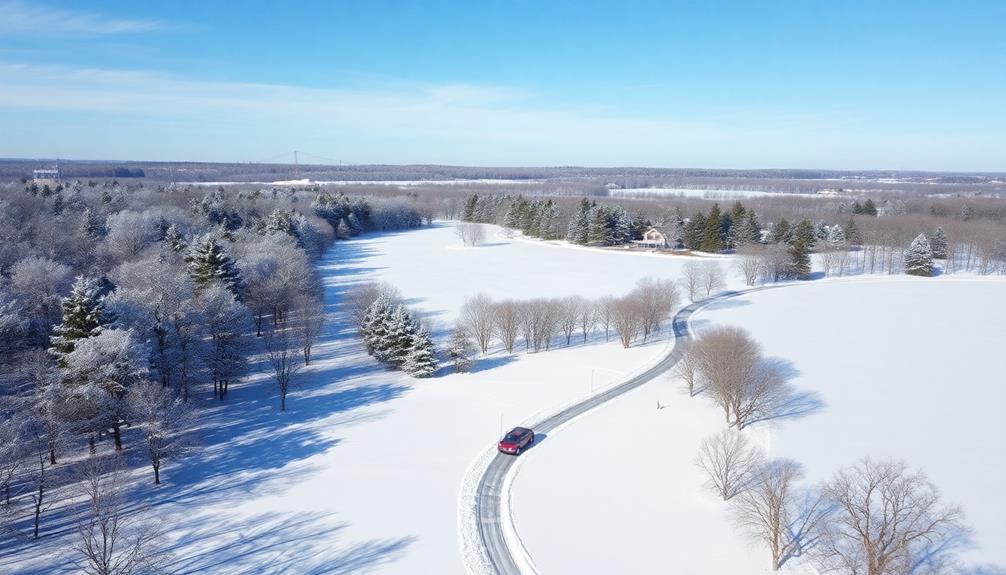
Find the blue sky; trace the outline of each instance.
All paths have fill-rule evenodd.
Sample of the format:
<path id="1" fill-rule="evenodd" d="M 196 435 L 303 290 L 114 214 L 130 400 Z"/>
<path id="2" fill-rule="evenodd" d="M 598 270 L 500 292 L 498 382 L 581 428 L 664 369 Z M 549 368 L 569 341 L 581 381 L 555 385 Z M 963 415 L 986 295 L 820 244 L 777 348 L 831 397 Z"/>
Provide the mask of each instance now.
<path id="1" fill-rule="evenodd" d="M 593 2 L 495 1 L 469 2 L 103 2 L 37 2 L 0 0 L 0 156 L 167 160 L 259 161 L 302 149 L 315 157 L 352 163 L 412 163 L 693 167 L 975 170 L 1006 171 L 1006 2 Z"/>

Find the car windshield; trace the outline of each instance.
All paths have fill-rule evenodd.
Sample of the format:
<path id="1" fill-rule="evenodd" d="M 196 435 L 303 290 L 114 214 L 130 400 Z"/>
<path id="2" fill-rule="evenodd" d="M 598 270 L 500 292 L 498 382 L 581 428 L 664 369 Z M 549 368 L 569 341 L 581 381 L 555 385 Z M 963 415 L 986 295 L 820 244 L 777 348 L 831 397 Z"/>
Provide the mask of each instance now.
<path id="1" fill-rule="evenodd" d="M 523 435 L 523 433 L 519 432 L 509 432 L 504 439 L 506 441 L 518 441 Z"/>

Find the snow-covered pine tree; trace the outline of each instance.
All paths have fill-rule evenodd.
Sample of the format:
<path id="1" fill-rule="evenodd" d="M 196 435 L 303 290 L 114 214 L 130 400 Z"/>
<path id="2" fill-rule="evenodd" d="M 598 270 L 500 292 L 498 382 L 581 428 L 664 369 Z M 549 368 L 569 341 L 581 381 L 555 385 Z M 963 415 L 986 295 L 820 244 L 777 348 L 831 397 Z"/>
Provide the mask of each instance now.
<path id="1" fill-rule="evenodd" d="M 173 252 L 178 253 L 184 252 L 188 247 L 182 235 L 174 224 L 171 224 L 165 232 L 164 241 Z"/>
<path id="2" fill-rule="evenodd" d="M 363 226 L 355 213 L 351 212 L 345 219 L 345 223 L 346 222 L 350 230 L 351 235 L 357 235 L 363 231 Z"/>
<path id="3" fill-rule="evenodd" d="M 393 307 L 392 303 L 387 297 L 382 295 L 367 307 L 360 325 L 361 336 L 365 343 L 368 352 L 380 361 L 384 361 L 387 351 L 390 347 L 388 335 Z"/>
<path id="4" fill-rule="evenodd" d="M 195 283 L 200 287 L 204 287 L 212 282 L 220 282 L 240 300 L 243 284 L 240 272 L 231 259 L 213 237 L 207 237 L 189 251 L 189 272 Z"/>
<path id="5" fill-rule="evenodd" d="M 810 274 L 811 268 L 811 264 L 809 248 L 803 239 L 795 239 L 788 248 L 791 259 L 791 268 L 795 276 L 801 278 L 805 278 Z"/>
<path id="6" fill-rule="evenodd" d="M 633 219 L 621 206 L 617 206 L 613 214 L 614 222 L 614 229 L 612 235 L 612 240 L 615 245 L 619 245 L 628 243 L 632 240 L 633 234 Z"/>
<path id="7" fill-rule="evenodd" d="M 86 208 L 82 214 L 81 221 L 81 231 L 90 238 L 95 239 L 104 236 L 106 231 L 104 223 L 90 208 Z"/>
<path id="8" fill-rule="evenodd" d="M 339 239 L 349 239 L 352 235 L 352 231 L 345 217 L 339 221 L 339 222 L 336 228 L 336 237 Z"/>
<path id="9" fill-rule="evenodd" d="M 403 371 L 415 377 L 426 377 L 433 374 L 437 370 L 438 366 L 434 345 L 428 331 L 424 328 L 419 328 L 417 332 L 411 337 L 411 346 L 402 365 Z"/>
<path id="10" fill-rule="evenodd" d="M 567 232 L 567 240 L 572 243 L 583 245 L 587 243 L 589 223 L 590 204 L 586 198 L 582 198 L 580 203 L 579 210 L 571 220 Z"/>
<path id="11" fill-rule="evenodd" d="M 843 248 L 846 244 L 846 236 L 841 226 L 836 224 L 829 228 L 827 239 L 827 241 L 833 248 Z"/>
<path id="12" fill-rule="evenodd" d="M 928 277 L 933 275 L 933 251 L 929 242 L 925 235 L 920 233 L 911 243 L 904 256 L 905 273 L 911 275 L 924 276 Z"/>
<path id="13" fill-rule="evenodd" d="M 387 334 L 387 345 L 383 360 L 396 366 L 402 367 L 408 358 L 414 343 L 415 337 L 419 330 L 418 325 L 404 305 L 399 304 L 394 307 L 389 319 Z"/>
<path id="14" fill-rule="evenodd" d="M 608 211 L 604 205 L 595 205 L 590 210 L 588 219 L 587 238 L 586 245 L 597 246 L 602 246 L 609 245 L 610 241 L 610 233 Z"/>
<path id="15" fill-rule="evenodd" d="M 459 326 L 456 326 L 452 333 L 447 352 L 448 356 L 453 362 L 453 368 L 456 373 L 467 372 L 471 366 L 474 358 L 478 351 L 468 332 Z"/>
<path id="16" fill-rule="evenodd" d="M 933 258 L 938 259 L 946 259 L 948 256 L 948 241 L 945 233 L 942 227 L 937 227 L 930 243 L 931 245 Z"/>
<path id="17" fill-rule="evenodd" d="M 61 301 L 63 313 L 62 323 L 54 328 L 51 338 L 51 351 L 61 358 L 73 351 L 77 340 L 98 335 L 104 326 L 113 319 L 106 310 L 101 285 L 98 279 L 78 276 L 72 286 L 70 295 Z"/>
<path id="18" fill-rule="evenodd" d="M 844 231 L 847 242 L 851 245 L 860 245 L 862 241 L 862 238 L 854 218 L 850 217 L 849 221 L 845 227 Z"/>
<path id="19" fill-rule="evenodd" d="M 762 242 L 761 231 L 761 226 L 753 209 L 748 209 L 746 215 L 744 228 L 746 233 L 750 234 L 748 237 L 748 243 L 755 244 Z"/>

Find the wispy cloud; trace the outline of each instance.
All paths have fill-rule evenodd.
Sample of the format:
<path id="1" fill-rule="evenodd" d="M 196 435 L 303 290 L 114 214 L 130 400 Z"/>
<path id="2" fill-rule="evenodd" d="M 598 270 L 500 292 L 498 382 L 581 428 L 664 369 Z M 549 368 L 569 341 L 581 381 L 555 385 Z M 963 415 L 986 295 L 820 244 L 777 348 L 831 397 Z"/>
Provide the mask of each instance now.
<path id="1" fill-rule="evenodd" d="M 36 3 L 30 4 L 15 0 L 8 1 L 0 0 L 0 36 L 11 36 L 49 34 L 63 34 L 89 36 L 133 34 L 155 31 L 165 27 L 166 23 L 156 20 L 122 18 L 96 12 L 62 9 L 44 6 Z"/>
<path id="2" fill-rule="evenodd" d="M 438 163 L 493 165 L 633 165 L 711 167 L 879 167 L 933 169 L 973 169 L 977 166 L 946 164 L 949 150 L 964 158 L 965 150 L 990 166 L 989 141 L 947 137 L 931 149 L 921 148 L 913 132 L 899 135 L 893 130 L 865 130 L 845 114 L 776 114 L 754 110 L 696 117 L 670 109 L 644 116 L 616 105 L 598 106 L 550 99 L 535 93 L 503 86 L 382 82 L 378 85 L 323 89 L 289 85 L 216 81 L 143 70 L 116 70 L 0 62 L 0 119 L 6 117 L 7 136 L 0 144 L 0 156 L 60 155 L 64 157 L 247 161 L 272 155 L 284 150 L 301 149 L 351 162 Z"/>

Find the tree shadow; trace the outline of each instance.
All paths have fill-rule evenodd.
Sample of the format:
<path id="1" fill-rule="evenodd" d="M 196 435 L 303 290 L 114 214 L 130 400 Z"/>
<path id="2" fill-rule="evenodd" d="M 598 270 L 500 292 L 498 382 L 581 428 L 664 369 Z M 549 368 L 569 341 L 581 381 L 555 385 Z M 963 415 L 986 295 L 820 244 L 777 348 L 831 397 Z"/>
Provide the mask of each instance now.
<path id="1" fill-rule="evenodd" d="M 761 422 L 772 421 L 783 421 L 797 419 L 822 411 L 826 405 L 818 392 L 814 391 L 796 389 L 787 382 L 797 377 L 800 373 L 792 363 L 786 359 L 769 357 L 762 360 L 762 366 L 768 369 L 774 370 L 782 381 L 782 391 L 758 413 L 750 418 L 745 426 Z"/>
<path id="2" fill-rule="evenodd" d="M 469 369 L 469 373 L 477 373 L 504 366 L 512 363 L 518 359 L 512 354 L 507 354 L 505 355 L 497 355 L 482 357 L 476 360 Z"/>

